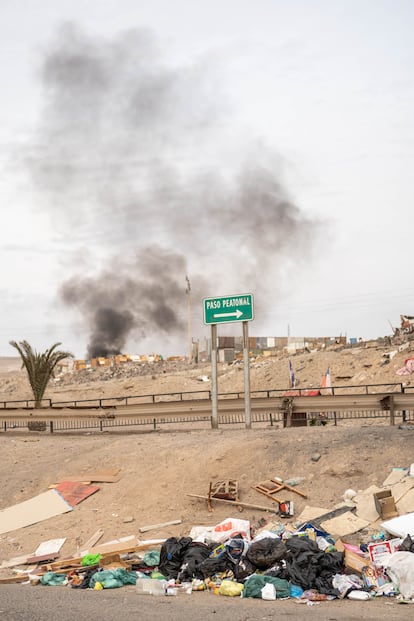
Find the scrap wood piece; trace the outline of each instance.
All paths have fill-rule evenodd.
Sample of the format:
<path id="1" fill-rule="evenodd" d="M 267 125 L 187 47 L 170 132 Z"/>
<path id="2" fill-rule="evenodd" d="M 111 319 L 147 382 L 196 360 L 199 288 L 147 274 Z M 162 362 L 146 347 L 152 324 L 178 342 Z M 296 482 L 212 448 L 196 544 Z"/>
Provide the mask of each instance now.
<path id="1" fill-rule="evenodd" d="M 3 561 L 0 566 L 0 569 L 12 568 L 20 565 L 24 565 L 27 563 L 27 559 L 33 556 L 34 552 L 29 554 L 23 555 L 6 560 Z"/>
<path id="2" fill-rule="evenodd" d="M 28 557 L 25 564 L 34 564 L 43 563 L 46 561 L 53 561 L 60 557 L 59 552 L 55 553 L 50 553 L 42 555 L 33 555 L 32 557 Z"/>
<path id="3" fill-rule="evenodd" d="M 55 490 L 73 507 L 81 502 L 91 495 L 95 493 L 101 489 L 97 486 L 83 484 L 78 482 L 64 481 L 56 486 Z"/>
<path id="4" fill-rule="evenodd" d="M 225 503 L 235 506 L 240 506 L 246 508 L 250 508 L 265 511 L 269 511 L 273 512 L 277 511 L 275 507 L 266 507 L 259 505 L 237 501 L 230 500 L 218 498 L 214 498 L 214 501 Z M 187 494 L 187 496 L 204 500 L 208 500 L 208 496 L 199 495 L 195 494 Z"/>
<path id="5" fill-rule="evenodd" d="M 238 483 L 235 479 L 223 480 L 225 481 L 210 482 L 207 503 L 209 511 L 212 512 L 213 508 L 211 504 L 211 498 L 232 500 L 233 501 L 238 501 Z"/>
<path id="6" fill-rule="evenodd" d="M 104 544 L 90 548 L 87 552 L 89 554 L 100 554 L 104 557 L 109 556 L 115 553 L 122 554 L 132 553 L 153 548 L 164 543 L 165 539 L 154 540 L 141 542 L 138 538 L 134 537 L 132 541 L 128 542 L 109 544 Z M 43 565 L 41 568 L 44 573 L 47 571 L 53 571 L 57 573 L 65 573 L 73 569 L 81 567 L 82 560 L 83 556 L 78 557 L 63 559 Z"/>
<path id="7" fill-rule="evenodd" d="M 182 520 L 180 518 L 179 520 L 175 520 L 167 522 L 156 524 L 146 526 L 142 527 L 139 528 L 139 532 L 143 533 L 148 531 L 157 529 L 169 526 L 181 524 Z"/>
<path id="8" fill-rule="evenodd" d="M 279 503 L 283 502 L 276 494 L 283 490 L 291 491 L 303 497 L 303 498 L 307 498 L 307 495 L 302 492 L 295 487 L 291 486 L 284 482 L 273 479 L 271 479 L 258 483 L 252 488 L 265 495 L 269 498 Z"/>
<path id="9" fill-rule="evenodd" d="M 30 499 L 2 510 L 0 512 L 0 534 L 2 534 L 43 521 L 50 518 L 73 510 L 73 507 L 55 490 L 49 490 Z"/>
<path id="10" fill-rule="evenodd" d="M 19 583 L 28 581 L 29 577 L 25 574 L 23 575 L 17 575 L 9 577 L 4 578 L 0 578 L 0 585 L 3 584 L 8 584 Z"/>
<path id="11" fill-rule="evenodd" d="M 35 551 L 33 556 L 42 556 L 48 554 L 58 554 L 66 540 L 66 538 L 54 538 L 56 539 L 51 539 L 40 543 Z"/>
<path id="12" fill-rule="evenodd" d="M 230 480 L 218 481 L 210 484 L 211 493 L 211 497 L 232 500 L 238 500 L 238 481 L 233 479 L 228 479 Z"/>
<path id="13" fill-rule="evenodd" d="M 100 529 L 98 529 L 85 543 L 83 547 L 87 549 L 94 546 L 102 537 L 104 533 L 104 530 Z"/>
<path id="14" fill-rule="evenodd" d="M 86 554 L 92 554 L 104 553 L 101 550 L 106 552 L 111 551 L 117 552 L 119 547 L 130 545 L 138 545 L 141 541 L 134 535 L 130 535 L 102 543 L 98 546 L 93 545 L 87 548 L 83 548 L 81 551 L 76 553 L 75 557 L 82 556 Z"/>
<path id="15" fill-rule="evenodd" d="M 207 505 L 209 512 L 213 512 L 214 510 L 211 504 L 212 483 L 213 482 L 210 482 L 209 486 L 209 490 L 207 498 Z"/>
<path id="16" fill-rule="evenodd" d="M 104 556 L 100 559 L 99 563 L 99 567 L 107 569 L 113 569 L 124 568 L 130 570 L 133 563 L 121 559 L 120 554 L 112 554 L 110 555 Z"/>
<path id="17" fill-rule="evenodd" d="M 76 475 L 69 475 L 65 477 L 61 477 L 57 478 L 56 483 L 61 483 L 65 481 L 78 482 L 106 482 L 111 483 L 118 482 L 121 478 L 121 469 L 119 468 L 117 469 L 107 470 L 95 472 L 95 471 L 85 473 Z"/>

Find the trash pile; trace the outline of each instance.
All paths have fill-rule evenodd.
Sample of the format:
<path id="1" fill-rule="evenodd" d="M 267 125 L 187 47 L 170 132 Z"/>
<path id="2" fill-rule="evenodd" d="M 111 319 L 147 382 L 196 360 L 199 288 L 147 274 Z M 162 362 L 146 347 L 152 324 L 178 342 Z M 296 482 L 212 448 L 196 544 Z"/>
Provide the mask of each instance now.
<path id="1" fill-rule="evenodd" d="M 132 538 L 99 546 L 80 557 L 41 564 L 32 569 L 18 570 L 16 578 L 0 582 L 21 582 L 34 585 L 55 586 L 67 586 L 74 589 L 87 589 L 102 590 L 134 585 L 138 594 L 165 595 L 191 594 L 200 591 L 209 591 L 218 595 L 271 600 L 292 598 L 301 603 L 319 602 L 340 598 L 367 600 L 377 596 L 395 597 L 406 602 L 414 603 L 414 541 L 409 534 L 403 539 L 386 540 L 382 533 L 371 543 L 358 546 L 345 543 L 309 522 L 296 529 L 271 519 L 262 519 L 252 527 L 249 521 L 236 518 L 228 518 L 213 527 L 195 526 L 186 537 L 144 541 Z M 44 542 L 37 556 L 47 558 L 49 550 L 62 544 L 64 539 Z"/>
<path id="2" fill-rule="evenodd" d="M 414 496 L 414 464 L 409 468 L 394 468 L 382 488 L 370 488 L 359 494 L 349 488 L 343 495 L 344 502 L 331 511 L 307 506 L 293 522 L 293 503 L 286 509 L 286 502 L 279 502 L 279 510 L 268 508 L 267 516 L 252 523 L 246 519 L 229 517 L 213 526 L 193 526 L 186 536 L 141 541 L 136 535 L 96 545 L 103 533 L 98 531 L 72 558 L 60 559 L 59 551 L 66 539 L 55 539 L 41 543 L 32 555 L 3 562 L 1 566 L 13 569 L 13 576 L 0 579 L 0 584 L 19 582 L 24 584 L 102 590 L 134 585 L 138 594 L 171 596 L 204 591 L 223 596 L 272 600 L 292 598 L 295 602 L 309 604 L 336 599 L 368 600 L 379 597 L 393 597 L 404 603 L 414 603 L 414 512 L 402 512 L 401 507 L 411 507 Z M 211 511 L 211 502 L 223 502 L 238 507 L 238 482 L 234 479 L 211 484 L 206 500 Z M 100 488 L 89 484 L 65 481 L 57 484 L 56 488 L 71 508 Z M 258 484 L 253 488 L 273 501 L 280 492 L 293 491 L 301 477 L 285 481 L 276 477 Z M 91 474 L 90 480 L 118 481 L 120 474 L 116 471 Z M 168 525 L 181 524 L 180 520 L 139 528 L 140 533 Z M 6 509 L 2 520 L 17 517 L 16 505 L 11 516 Z M 375 524 L 376 530 L 365 528 L 369 524 Z M 296 494 L 306 496 L 297 489 Z"/>

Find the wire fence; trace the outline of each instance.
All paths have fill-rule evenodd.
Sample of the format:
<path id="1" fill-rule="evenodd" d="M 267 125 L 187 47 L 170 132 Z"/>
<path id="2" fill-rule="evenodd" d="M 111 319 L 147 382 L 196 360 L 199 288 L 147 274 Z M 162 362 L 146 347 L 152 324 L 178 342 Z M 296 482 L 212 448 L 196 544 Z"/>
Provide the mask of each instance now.
<path id="1" fill-rule="evenodd" d="M 46 421 L 21 419 L 13 420 L 12 416 L 2 422 L 1 431 L 32 431 L 56 433 L 82 433 L 121 431 L 152 431 L 171 430 L 181 425 L 194 429 L 211 429 L 211 415 L 177 416 L 159 417 L 141 416 L 122 418 L 122 416 L 106 418 L 92 418 L 83 420 L 69 419 L 59 419 L 58 414 L 55 419 Z M 390 414 L 389 410 L 372 411 L 372 410 L 350 411 L 319 413 L 300 413 L 291 422 L 291 427 L 303 427 L 347 424 L 376 424 L 387 425 L 391 424 Z M 252 426 L 261 427 L 287 427 L 286 415 L 282 413 L 268 412 L 252 412 L 251 417 Z M 218 425 L 240 427 L 245 425 L 245 417 L 244 412 L 218 415 Z M 405 410 L 393 412 L 393 421 L 395 425 L 414 425 L 414 410 L 410 411 Z"/>

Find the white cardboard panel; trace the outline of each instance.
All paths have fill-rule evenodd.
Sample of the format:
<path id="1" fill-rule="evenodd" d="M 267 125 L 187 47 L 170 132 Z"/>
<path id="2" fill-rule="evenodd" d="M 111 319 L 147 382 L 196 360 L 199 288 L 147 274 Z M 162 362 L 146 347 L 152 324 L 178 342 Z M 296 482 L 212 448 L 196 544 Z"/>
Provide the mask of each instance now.
<path id="1" fill-rule="evenodd" d="M 72 510 L 72 508 L 60 495 L 57 491 L 52 489 L 38 495 L 28 500 L 4 509 L 0 511 L 0 534 L 6 533 L 24 527 L 28 526 Z"/>

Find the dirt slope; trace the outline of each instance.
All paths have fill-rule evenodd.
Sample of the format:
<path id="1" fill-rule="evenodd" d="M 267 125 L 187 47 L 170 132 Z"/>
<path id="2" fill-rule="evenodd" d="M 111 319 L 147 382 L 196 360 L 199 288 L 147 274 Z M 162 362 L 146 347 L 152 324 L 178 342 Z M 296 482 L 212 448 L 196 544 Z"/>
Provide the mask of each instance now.
<path id="1" fill-rule="evenodd" d="M 252 430 L 232 429 L 198 431 L 183 429 L 176 431 L 127 434 L 119 431 L 112 434 L 55 435 L 7 431 L 0 434 L 1 452 L 0 473 L 2 484 L 0 510 L 43 492 L 60 477 L 112 468 L 121 468 L 122 478 L 118 483 L 101 483 L 99 491 L 78 505 L 73 511 L 21 529 L 0 535 L 0 561 L 11 557 L 33 552 L 40 542 L 57 537 L 67 537 L 62 554 L 71 556 L 99 527 L 105 531 L 102 541 L 138 533 L 138 527 L 180 519 L 182 524 L 148 533 L 140 537 L 162 537 L 187 535 L 193 524 L 213 525 L 237 511 L 217 503 L 214 513 L 209 513 L 204 501 L 188 498 L 187 493 L 206 495 L 210 481 L 233 478 L 239 481 L 241 501 L 267 506 L 268 500 L 251 487 L 259 482 L 277 476 L 284 478 L 306 477 L 300 488 L 309 497 L 305 500 L 295 494 L 285 493 L 285 498 L 294 500 L 296 517 L 307 504 L 333 510 L 347 488 L 362 490 L 373 484 L 381 485 L 393 467 L 408 467 L 414 460 L 414 431 L 384 425 L 362 424 L 353 425 L 284 429 L 273 427 Z M 104 396 L 204 389 L 209 384 L 196 379 L 209 373 L 209 367 L 177 366 L 171 370 L 164 365 L 158 367 L 99 371 L 64 377 L 49 388 L 48 395 L 54 399 L 89 398 Z M 294 356 L 292 361 L 302 386 L 318 385 L 322 375 L 330 365 L 333 382 L 337 386 L 339 377 L 351 377 L 345 383 L 394 383 L 402 379 L 394 374 L 410 353 L 406 351 L 397 354 L 389 364 L 384 364 L 384 350 L 372 347 Z M 251 366 L 252 390 L 288 387 L 287 357 L 274 360 L 258 359 Z M 0 373 L 0 400 L 28 398 L 30 394 L 23 372 L 6 370 Z M 240 366 L 220 365 L 219 390 L 223 392 L 243 390 L 243 373 Z M 254 522 L 264 515 L 259 510 L 245 509 L 240 516 Z M 318 462 L 311 459 L 315 453 L 321 454 Z"/>
<path id="2" fill-rule="evenodd" d="M 111 368 L 92 369 L 62 376 L 50 383 L 45 396 L 54 400 L 89 399 L 100 397 L 152 394 L 179 391 L 199 391 L 210 387 L 210 382 L 203 382 L 199 379 L 211 375 L 210 364 L 189 365 L 184 362 L 159 362 L 151 364 L 129 364 Z M 290 356 L 297 380 L 297 386 L 302 388 L 319 387 L 324 374 L 329 367 L 333 386 L 349 385 L 382 384 L 377 390 L 384 390 L 386 385 L 402 383 L 408 386 L 414 384 L 414 376 L 409 375 L 401 376 L 396 374 L 414 350 L 414 344 L 390 358 L 390 353 L 396 351 L 396 346 L 382 346 L 371 343 L 360 347 L 350 348 L 337 347 L 329 350 L 298 354 Z M 289 358 L 286 354 L 271 358 L 259 357 L 252 360 L 250 368 L 251 391 L 289 388 Z M 31 392 L 24 371 L 19 370 L 19 359 L 0 359 L 0 401 L 8 400 L 31 399 Z M 219 381 L 219 392 L 235 392 L 244 390 L 243 365 L 239 363 L 218 365 Z"/>

